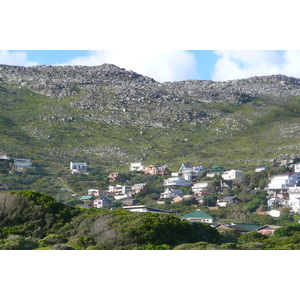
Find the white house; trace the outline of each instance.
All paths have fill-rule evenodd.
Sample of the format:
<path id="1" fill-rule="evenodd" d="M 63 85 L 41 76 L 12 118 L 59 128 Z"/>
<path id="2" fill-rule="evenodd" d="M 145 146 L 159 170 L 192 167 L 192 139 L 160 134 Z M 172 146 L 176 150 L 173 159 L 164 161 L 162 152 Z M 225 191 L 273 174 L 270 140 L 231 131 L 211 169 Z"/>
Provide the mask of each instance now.
<path id="1" fill-rule="evenodd" d="M 23 171 L 23 170 L 32 166 L 31 160 L 29 159 L 14 159 L 14 166 L 17 171 Z"/>
<path id="2" fill-rule="evenodd" d="M 130 199 L 133 197 L 127 194 L 117 194 L 119 195 L 114 195 L 114 199 L 116 200 L 127 199 L 131 198 Z"/>
<path id="3" fill-rule="evenodd" d="M 10 160 L 10 157 L 5 153 L 0 153 L 0 160 Z"/>
<path id="4" fill-rule="evenodd" d="M 161 209 L 149 207 L 150 206 L 141 205 L 137 205 L 135 206 L 123 206 L 123 209 L 133 212 L 142 212 L 159 213 L 168 214 L 172 214 L 172 212 Z"/>
<path id="5" fill-rule="evenodd" d="M 99 197 L 101 198 L 98 198 L 94 200 L 93 201 L 93 207 L 97 208 L 101 208 L 110 204 L 108 203 L 110 202 L 108 198 L 104 197 Z"/>
<path id="6" fill-rule="evenodd" d="M 131 163 L 130 167 L 130 171 L 141 171 L 145 168 L 144 167 L 141 162 L 135 162 Z"/>
<path id="7" fill-rule="evenodd" d="M 237 180 L 241 178 L 243 174 L 243 172 L 239 170 L 235 170 L 231 169 L 233 170 L 226 171 L 221 175 L 224 180 Z"/>
<path id="8" fill-rule="evenodd" d="M 288 204 L 288 200 L 284 198 L 272 197 L 274 198 L 270 198 L 267 202 L 269 209 L 275 202 L 275 205 L 274 206 L 277 204 L 278 204 L 278 207 L 274 207 L 275 208 L 274 209 L 281 207 L 287 206 Z"/>
<path id="9" fill-rule="evenodd" d="M 86 163 L 84 162 L 85 163 L 70 162 L 70 166 L 71 172 L 72 174 L 77 173 L 79 173 L 86 172 L 87 168 L 86 167 Z"/>
<path id="10" fill-rule="evenodd" d="M 96 197 L 99 197 L 99 190 L 97 189 L 89 189 L 88 191 L 88 195 L 92 195 Z"/>
<path id="11" fill-rule="evenodd" d="M 211 224 L 215 222 L 215 218 L 204 212 L 199 209 L 197 209 L 197 210 L 184 215 L 180 217 L 181 219 L 193 222 L 200 222 L 207 223 Z"/>
<path id="12" fill-rule="evenodd" d="M 164 181 L 164 186 L 189 186 L 193 184 L 189 181 L 184 179 L 185 178 L 179 177 L 171 177 L 165 180 Z"/>
<path id="13" fill-rule="evenodd" d="M 292 172 L 294 173 L 287 173 L 275 175 L 271 178 L 271 180 L 267 187 L 268 194 L 277 197 L 284 198 L 288 198 L 288 189 L 291 187 L 299 186 L 298 185 L 300 182 L 300 173 L 296 173 Z"/>
<path id="14" fill-rule="evenodd" d="M 295 163 L 294 164 L 294 172 L 296 173 L 300 173 L 300 161 Z"/>
<path id="15" fill-rule="evenodd" d="M 259 172 L 264 171 L 270 169 L 266 166 L 260 166 L 256 168 L 255 171 L 255 172 Z"/>
<path id="16" fill-rule="evenodd" d="M 188 164 L 182 164 L 180 168 L 178 173 L 181 174 L 182 177 L 187 180 L 191 180 L 191 179 L 196 177 L 199 176 L 202 171 L 206 170 L 207 169 L 201 166 L 198 166 L 194 167 Z"/>
<path id="17" fill-rule="evenodd" d="M 221 207 L 227 207 L 237 204 L 241 202 L 236 196 L 232 196 L 228 197 L 225 197 L 221 199 L 217 200 L 217 205 Z"/>
<path id="18" fill-rule="evenodd" d="M 289 187 L 288 194 L 289 192 L 289 197 L 288 204 L 292 209 L 295 213 L 299 213 L 300 211 L 300 187 L 298 186 L 296 187 Z"/>
<path id="19" fill-rule="evenodd" d="M 206 191 L 210 188 L 212 187 L 213 183 L 212 181 L 201 181 L 199 182 L 198 182 L 194 184 L 193 184 L 192 188 L 192 192 L 195 194 L 199 194 Z"/>
<path id="20" fill-rule="evenodd" d="M 184 196 L 184 192 L 178 189 L 166 188 L 164 192 L 160 194 L 160 199 L 168 199 L 172 198 L 171 199 L 176 197 L 180 197 Z"/>

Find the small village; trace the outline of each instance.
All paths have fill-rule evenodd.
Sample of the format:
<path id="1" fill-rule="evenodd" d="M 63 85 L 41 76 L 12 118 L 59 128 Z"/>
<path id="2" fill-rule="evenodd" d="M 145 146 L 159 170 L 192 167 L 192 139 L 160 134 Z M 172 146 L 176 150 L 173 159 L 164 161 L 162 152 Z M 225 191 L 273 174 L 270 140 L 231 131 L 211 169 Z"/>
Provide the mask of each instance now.
<path id="1" fill-rule="evenodd" d="M 191 222 L 200 222 L 208 224 L 217 229 L 232 229 L 240 233 L 258 232 L 264 234 L 273 234 L 275 229 L 282 226 L 266 224 L 262 226 L 255 224 L 232 222 L 219 222 L 218 218 L 214 216 L 214 212 L 243 203 L 238 195 L 228 194 L 228 190 L 233 191 L 241 190 L 241 185 L 245 179 L 244 172 L 234 169 L 226 170 L 221 166 L 213 166 L 209 169 L 201 166 L 193 166 L 183 162 L 178 171 L 173 173 L 166 165 L 149 165 L 145 166 L 140 162 L 132 162 L 129 167 L 129 173 L 136 174 L 146 174 L 163 178 L 162 191 L 157 199 L 152 199 L 146 204 L 140 201 L 141 196 L 151 195 L 151 188 L 146 182 L 139 182 L 132 185 L 122 184 L 122 174 L 118 172 L 112 172 L 107 177 L 108 189 L 101 190 L 91 186 L 83 196 L 73 195 L 73 197 L 78 197 L 78 207 L 85 209 L 93 208 L 100 209 L 114 209 L 118 207 L 134 212 L 145 212 L 167 214 L 172 214 Z M 263 189 L 267 194 L 267 205 L 258 207 L 255 212 L 256 214 L 267 215 L 275 219 L 280 217 L 283 209 L 294 215 L 300 213 L 300 162 L 298 158 L 283 160 L 278 165 L 288 167 L 290 172 L 276 174 L 268 178 L 268 183 Z M 84 162 L 70 162 L 70 174 L 88 174 L 88 165 Z M 13 164 L 16 171 L 21 172 L 33 166 L 30 159 L 14 159 Z M 171 206 L 189 200 L 190 206 L 196 209 L 187 213 L 179 213 Z M 266 166 L 259 166 L 253 172 L 258 173 L 265 172 L 270 168 Z M 207 205 L 206 197 L 217 194 L 218 198 L 208 204 L 215 205 Z M 0 160 L 10 160 L 9 156 L 5 153 L 0 153 Z M 0 189 L 7 191 L 8 187 L 0 182 Z M 170 209 L 162 209 L 167 204 Z M 205 207 L 205 211 L 200 208 Z"/>

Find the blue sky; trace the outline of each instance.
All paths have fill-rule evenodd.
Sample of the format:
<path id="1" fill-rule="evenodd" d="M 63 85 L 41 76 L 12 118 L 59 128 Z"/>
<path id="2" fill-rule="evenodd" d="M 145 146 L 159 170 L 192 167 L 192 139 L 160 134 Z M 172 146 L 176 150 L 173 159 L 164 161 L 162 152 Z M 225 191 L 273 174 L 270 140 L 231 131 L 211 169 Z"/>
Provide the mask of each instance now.
<path id="1" fill-rule="evenodd" d="M 22 50 L 13 51 L 7 50 L 0 50 L 0 64 L 27 66 L 40 65 L 86 65 L 91 66 L 106 63 L 111 63 L 123 68 L 134 71 L 143 75 L 151 77 L 160 82 L 169 81 L 176 81 L 194 79 L 221 81 L 267 75 L 278 74 L 282 74 L 296 77 L 300 77 L 300 50 L 247 50 L 195 50 L 191 51 L 185 50 L 139 50 L 123 49 L 121 50 Z"/>

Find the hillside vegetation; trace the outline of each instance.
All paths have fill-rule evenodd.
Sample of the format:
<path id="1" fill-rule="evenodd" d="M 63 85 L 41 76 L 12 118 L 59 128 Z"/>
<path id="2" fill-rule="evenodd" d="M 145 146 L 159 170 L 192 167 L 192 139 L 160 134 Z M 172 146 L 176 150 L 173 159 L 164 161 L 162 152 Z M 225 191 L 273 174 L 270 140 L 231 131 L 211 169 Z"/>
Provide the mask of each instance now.
<path id="1" fill-rule="evenodd" d="M 0 193 L 0 250 L 130 250 L 223 250 L 239 249 L 243 250 L 264 249 L 300 249 L 300 223 L 291 222 L 283 227 L 276 229 L 273 236 L 265 236 L 257 232 L 240 234 L 232 230 L 218 230 L 207 224 L 187 221 L 172 215 L 132 212 L 121 209 L 112 210 L 104 209 L 82 209 L 66 206 L 46 194 L 29 191 L 17 191 L 6 193 Z"/>
<path id="2" fill-rule="evenodd" d="M 278 75 L 220 82 L 194 80 L 188 81 L 159 83 L 148 77 L 110 65 L 105 64 L 97 67 L 72 66 L 58 67 L 51 66 L 21 67 L 0 65 L 0 152 L 5 152 L 13 158 L 31 158 L 34 167 L 26 174 L 9 174 L 12 170 L 11 166 L 2 166 L 1 171 L 0 183 L 8 184 L 11 189 L 33 189 L 57 196 L 63 180 L 67 184 L 69 172 L 68 168 L 70 161 L 81 161 L 87 163 L 88 171 L 96 176 L 112 171 L 127 171 L 130 162 L 143 161 L 144 165 L 156 163 L 168 165 L 171 170 L 177 171 L 182 162 L 209 167 L 216 164 L 221 164 L 226 168 L 232 167 L 243 170 L 265 164 L 280 157 L 298 155 L 300 143 L 298 138 L 300 126 L 299 119 L 300 79 Z"/>

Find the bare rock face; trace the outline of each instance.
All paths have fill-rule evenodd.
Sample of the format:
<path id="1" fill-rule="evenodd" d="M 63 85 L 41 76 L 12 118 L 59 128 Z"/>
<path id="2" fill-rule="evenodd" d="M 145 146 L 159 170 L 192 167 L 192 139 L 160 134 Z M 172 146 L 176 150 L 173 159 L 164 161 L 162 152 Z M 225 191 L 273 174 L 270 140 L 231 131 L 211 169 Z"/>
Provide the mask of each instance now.
<path id="1" fill-rule="evenodd" d="M 254 77 L 248 79 L 219 82 L 200 80 L 192 80 L 177 82 L 170 82 L 160 83 L 148 77 L 108 64 L 93 67 L 81 66 L 47 66 L 23 67 L 0 65 L 0 80 L 24 87 L 46 96 L 59 100 L 69 97 L 69 107 L 78 109 L 82 112 L 81 117 L 96 122 L 118 125 L 125 124 L 162 128 L 171 126 L 169 122 L 190 122 L 194 126 L 207 123 L 212 119 L 221 117 L 227 112 L 216 108 L 215 104 L 229 104 L 238 105 L 250 102 L 258 98 L 265 98 L 274 101 L 281 102 L 288 98 L 300 95 L 300 80 L 295 78 L 281 75 Z M 57 112 L 54 116 L 44 116 L 49 120 L 58 119 L 64 122 L 71 122 L 74 118 Z M 0 92 L 6 87 L 1 87 Z"/>

